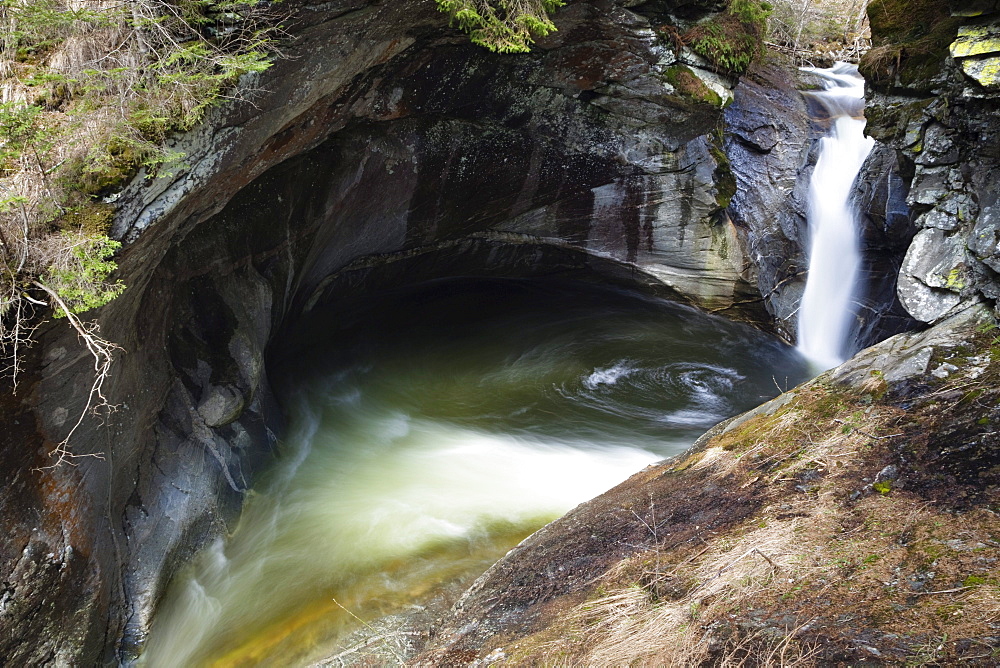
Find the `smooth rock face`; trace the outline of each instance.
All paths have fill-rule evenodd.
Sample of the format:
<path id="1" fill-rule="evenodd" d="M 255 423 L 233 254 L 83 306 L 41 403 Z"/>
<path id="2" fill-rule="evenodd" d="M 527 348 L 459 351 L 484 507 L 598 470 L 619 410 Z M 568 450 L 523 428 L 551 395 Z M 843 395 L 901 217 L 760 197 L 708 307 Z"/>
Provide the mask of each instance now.
<path id="1" fill-rule="evenodd" d="M 898 335 L 864 351 L 830 372 L 829 377 L 832 382 L 846 386 L 859 386 L 871 377 L 872 369 L 878 369 L 884 379 L 898 392 L 902 384 L 919 379 L 923 374 L 935 372 L 929 366 L 933 353 L 942 349 L 952 349 L 961 344 L 962 338 L 956 336 L 956 332 L 966 335 L 989 320 L 989 312 L 983 305 L 977 304 L 956 311 L 933 328 L 921 332 Z"/>
<path id="2" fill-rule="evenodd" d="M 909 180 L 905 163 L 899 159 L 895 151 L 881 144 L 876 144 L 857 178 L 853 200 L 861 214 L 861 263 L 859 274 L 862 291 L 855 297 L 859 316 L 856 328 L 857 347 L 861 349 L 883 340 L 888 336 L 914 329 L 918 324 L 900 301 L 897 294 L 897 279 L 903 259 L 916 231 L 914 221 L 915 213 L 907 203 Z"/>
<path id="3" fill-rule="evenodd" d="M 795 314 L 805 283 L 807 264 L 805 256 L 805 195 L 812 169 L 807 169 L 812 142 L 817 138 L 810 126 L 807 108 L 799 89 L 801 83 L 793 75 L 789 63 L 773 62 L 757 68 L 737 86 L 734 103 L 726 110 L 727 138 L 725 148 L 737 186 L 729 208 L 730 215 L 744 238 L 751 264 L 748 268 L 769 310 L 780 324 L 781 332 L 787 340 L 795 340 Z"/>
<path id="4" fill-rule="evenodd" d="M 994 192 L 988 201 L 983 206 L 969 241 L 969 248 L 978 259 L 994 271 L 1000 273 L 1000 204 L 998 200 L 999 194 Z"/>

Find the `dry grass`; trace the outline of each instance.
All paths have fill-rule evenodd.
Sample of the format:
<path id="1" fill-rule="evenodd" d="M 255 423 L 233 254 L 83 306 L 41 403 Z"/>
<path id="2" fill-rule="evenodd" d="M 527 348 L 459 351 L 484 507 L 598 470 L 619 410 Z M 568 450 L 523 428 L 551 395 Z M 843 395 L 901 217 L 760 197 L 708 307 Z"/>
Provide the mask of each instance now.
<path id="1" fill-rule="evenodd" d="M 762 532 L 753 532 L 734 542 L 718 541 L 683 562 L 665 568 L 642 571 L 642 584 L 623 589 L 581 606 L 570 618 L 586 629 L 587 645 L 591 648 L 576 665 L 699 665 L 711 658 L 711 640 L 705 630 L 706 621 L 711 621 L 717 608 L 737 609 L 774 590 L 778 582 L 796 571 L 800 552 L 794 547 L 800 522 L 796 519 L 788 523 L 777 523 Z M 791 628 L 778 635 L 762 630 L 750 630 L 731 637 L 719 660 L 719 665 L 739 665 L 741 658 L 751 654 L 761 660 L 763 665 L 793 665 L 809 656 L 811 650 L 794 639 L 799 629 Z M 621 574 L 648 566 L 649 553 L 640 555 L 621 567 Z M 671 592 L 680 593 L 676 598 L 669 597 Z"/>
<path id="2" fill-rule="evenodd" d="M 636 582 L 581 605 L 566 618 L 565 626 L 573 630 L 531 652 L 535 663 L 557 658 L 562 665 L 694 666 L 699 665 L 815 665 L 821 644 L 845 631 L 877 628 L 886 635 L 912 638 L 897 659 L 920 658 L 926 639 L 947 638 L 938 653 L 944 656 L 961 640 L 985 636 L 1000 613 L 1000 587 L 960 553 L 939 554 L 935 548 L 948 542 L 935 536 L 960 535 L 964 521 L 930 509 L 914 513 L 908 504 L 895 504 L 886 498 L 872 498 L 861 513 L 866 519 L 860 526 L 845 530 L 843 512 L 827 493 L 809 501 L 770 508 L 736 540 L 712 540 L 693 556 L 673 564 L 663 555 L 648 552 L 637 555 L 607 575 L 610 582 L 632 579 Z M 899 572 L 919 572 L 931 562 L 938 572 L 933 585 L 909 592 Z M 912 544 L 887 546 L 883 535 L 902 535 L 908 530 L 927 532 L 929 526 L 938 529 L 916 538 Z M 999 530 L 996 516 L 977 518 Z M 956 582 L 964 573 L 980 572 L 979 576 L 965 576 L 966 586 Z M 895 617 L 893 605 L 910 614 Z M 981 544 L 994 555 L 997 545 Z"/>
<path id="3" fill-rule="evenodd" d="M 943 474 L 933 430 L 943 414 L 952 424 L 996 409 L 994 381 L 1000 366 L 991 360 L 988 372 L 973 382 L 959 377 L 927 390 L 925 402 L 906 412 L 884 399 L 887 383 L 876 373 L 858 391 L 846 392 L 817 383 L 799 390 L 796 398 L 770 415 L 758 415 L 715 437 L 705 450 L 674 466 L 683 475 L 710 472 L 722 498 L 765 489 L 768 500 L 753 517 L 719 535 L 705 528 L 690 542 L 665 550 L 654 505 L 635 519 L 651 535 L 653 546 L 618 563 L 597 582 L 589 598 L 547 629 L 507 647 L 511 665 L 761 666 L 824 665 L 833 661 L 872 661 L 920 664 L 968 661 L 970 665 L 994 665 L 1000 658 L 996 637 L 1000 632 L 1000 498 L 987 461 L 980 469 L 981 493 L 959 482 L 963 473 Z M 945 447 L 989 437 L 988 418 L 980 418 L 968 436 L 955 432 Z M 951 396 L 960 405 L 943 408 L 938 399 Z"/>
<path id="4" fill-rule="evenodd" d="M 951 17 L 948 5 L 937 0 L 871 0 L 869 11 L 874 48 L 866 54 L 860 63 L 862 74 L 873 84 L 884 87 L 899 85 L 926 88 L 929 82 L 940 70 L 948 51 L 948 46 L 954 39 L 961 18 Z"/>

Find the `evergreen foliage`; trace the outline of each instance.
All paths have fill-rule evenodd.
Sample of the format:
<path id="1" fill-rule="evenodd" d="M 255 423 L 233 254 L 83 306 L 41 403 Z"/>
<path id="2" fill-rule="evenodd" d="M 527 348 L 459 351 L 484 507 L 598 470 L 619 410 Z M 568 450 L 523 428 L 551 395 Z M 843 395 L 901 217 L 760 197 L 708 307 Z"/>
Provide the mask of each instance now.
<path id="1" fill-rule="evenodd" d="M 116 265 L 110 260 L 118 245 L 106 236 L 111 216 L 98 199 L 111 195 L 143 168 L 150 177 L 182 161 L 185 155 L 163 146 L 168 135 L 194 128 L 213 105 L 232 95 L 241 76 L 262 71 L 270 66 L 271 37 L 277 25 L 270 3 L 223 0 L 131 0 L 125 3 L 81 2 L 74 0 L 0 0 L 0 90 L 6 102 L 0 105 L 0 318 L 0 344 L 17 345 L 22 307 L 12 317 L 10 309 L 21 302 L 41 282 L 53 290 L 74 313 L 101 305 L 121 292 L 123 285 L 106 281 Z"/>
<path id="2" fill-rule="evenodd" d="M 60 256 L 61 266 L 50 266 L 40 280 L 56 292 L 72 313 L 80 313 L 103 305 L 120 294 L 126 288 L 120 280 L 110 284 L 107 279 L 117 266 L 111 259 L 121 244 L 103 235 L 90 235 L 84 232 L 63 232 L 69 252 Z M 66 317 L 67 313 L 55 310 L 55 317 Z"/>
<path id="3" fill-rule="evenodd" d="M 469 34 L 472 42 L 496 52 L 527 52 L 536 37 L 542 37 L 557 30 L 548 15 L 565 4 L 562 0 L 436 0 L 440 10 L 448 13 L 454 24 Z"/>
<path id="4" fill-rule="evenodd" d="M 763 51 L 768 17 L 772 10 L 771 4 L 762 0 L 730 0 L 725 11 L 706 22 L 698 25 L 684 35 L 684 40 L 692 49 L 721 71 L 734 74 L 742 74 Z"/>

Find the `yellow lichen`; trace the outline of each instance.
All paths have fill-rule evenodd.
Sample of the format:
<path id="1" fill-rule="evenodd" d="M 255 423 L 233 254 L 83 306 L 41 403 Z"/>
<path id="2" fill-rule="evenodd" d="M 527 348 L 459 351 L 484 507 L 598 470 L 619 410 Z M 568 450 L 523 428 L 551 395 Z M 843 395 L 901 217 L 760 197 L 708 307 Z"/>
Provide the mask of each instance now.
<path id="1" fill-rule="evenodd" d="M 950 46 L 951 55 L 957 58 L 996 53 L 1000 53 L 1000 26 L 963 26 L 959 28 L 957 38 Z"/>
<path id="2" fill-rule="evenodd" d="M 1000 56 L 991 56 L 993 57 L 967 59 L 962 61 L 962 67 L 965 74 L 972 78 L 985 87 L 995 87 L 1000 86 Z"/>

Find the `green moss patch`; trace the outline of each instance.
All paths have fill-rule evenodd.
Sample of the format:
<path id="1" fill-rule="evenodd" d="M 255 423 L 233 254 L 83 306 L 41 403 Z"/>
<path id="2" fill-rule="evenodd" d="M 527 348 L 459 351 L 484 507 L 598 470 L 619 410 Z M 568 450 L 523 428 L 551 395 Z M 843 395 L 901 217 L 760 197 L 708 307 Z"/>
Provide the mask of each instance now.
<path id="1" fill-rule="evenodd" d="M 952 17 L 947 4 L 938 0 L 873 0 L 867 9 L 872 32 L 873 48 L 861 59 L 860 71 L 873 85 L 886 89 L 898 86 L 927 93 L 932 86 L 931 80 L 939 71 L 951 44 L 955 40 L 961 19 Z"/>
<path id="2" fill-rule="evenodd" d="M 737 184 L 735 176 L 732 171 L 730 162 L 726 155 L 720 148 L 713 144 L 710 144 L 710 151 L 717 164 L 713 174 L 713 179 L 717 188 L 716 201 L 720 209 L 724 209 L 729 206 L 730 202 L 737 192 Z"/>
<path id="3" fill-rule="evenodd" d="M 696 53 L 704 58 L 721 71 L 734 74 L 741 74 L 746 72 L 752 62 L 763 53 L 763 41 L 766 30 L 767 19 L 772 9 L 770 3 L 757 0 L 730 0 L 725 12 L 717 15 L 708 21 L 695 26 L 681 38 Z"/>
<path id="4" fill-rule="evenodd" d="M 81 205 L 69 209 L 63 217 L 58 221 L 63 229 L 76 229 L 93 236 L 107 236 L 114 218 L 115 210 L 113 205 L 97 201 L 88 201 Z"/>
<path id="5" fill-rule="evenodd" d="M 723 98 L 710 88 L 688 67 L 681 65 L 677 65 L 667 69 L 664 73 L 664 79 L 680 93 L 686 97 L 697 102 L 719 107 L 723 106 Z"/>

